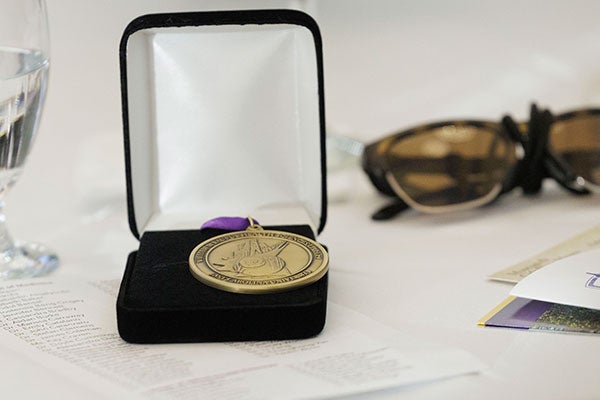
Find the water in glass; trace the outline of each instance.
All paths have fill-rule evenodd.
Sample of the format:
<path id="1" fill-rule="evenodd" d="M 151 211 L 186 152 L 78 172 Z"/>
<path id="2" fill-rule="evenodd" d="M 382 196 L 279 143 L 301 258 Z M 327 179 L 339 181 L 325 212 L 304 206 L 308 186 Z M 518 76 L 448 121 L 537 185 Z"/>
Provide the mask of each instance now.
<path id="1" fill-rule="evenodd" d="M 48 69 L 48 59 L 40 52 L 9 48 L 0 48 L 0 200 L 16 180 L 19 174 L 32 145 L 37 127 L 45 93 Z"/>

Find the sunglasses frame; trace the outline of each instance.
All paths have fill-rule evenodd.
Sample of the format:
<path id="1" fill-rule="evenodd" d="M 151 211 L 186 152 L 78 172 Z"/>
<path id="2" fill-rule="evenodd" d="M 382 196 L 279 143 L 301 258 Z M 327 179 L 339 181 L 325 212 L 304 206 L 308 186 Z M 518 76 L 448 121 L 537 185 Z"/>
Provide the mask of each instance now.
<path id="1" fill-rule="evenodd" d="M 396 142 L 417 134 L 446 126 L 469 126 L 491 130 L 504 137 L 509 143 L 514 144 L 515 156 L 518 163 L 519 155 L 523 153 L 519 143 L 515 143 L 513 139 L 502 127 L 501 123 L 479 120 L 449 120 L 445 121 L 425 124 L 414 127 L 387 137 L 365 147 L 363 158 L 363 168 L 373 183 L 380 191 L 389 196 L 396 196 L 412 208 L 427 213 L 441 213 L 466 210 L 490 203 L 500 195 L 506 188 L 504 182 L 495 185 L 493 189 L 483 197 L 463 203 L 443 206 L 427 206 L 416 202 L 400 187 L 389 168 L 385 154 Z"/>
<path id="2" fill-rule="evenodd" d="M 555 158 L 555 162 L 562 171 L 562 173 L 568 174 L 569 176 L 565 178 L 565 184 L 569 186 L 569 188 L 577 191 L 586 190 L 592 193 L 600 193 L 600 185 L 594 183 L 587 180 L 581 176 L 573 174 L 569 171 L 570 167 L 555 154 L 552 148 L 548 145 L 548 150 Z M 600 116 L 600 108 L 590 108 L 586 109 L 574 110 L 559 114 L 553 117 L 552 123 L 578 118 L 594 116 Z"/>
<path id="3" fill-rule="evenodd" d="M 503 194 L 508 192 L 520 185 L 519 181 L 524 173 L 524 161 L 532 156 L 538 159 L 537 167 L 542 169 L 538 184 L 529 189 L 523 186 L 525 194 L 537 193 L 541 188 L 541 182 L 544 177 L 552 177 L 565 189 L 578 195 L 600 192 L 600 186 L 572 173 L 569 166 L 553 152 L 548 144 L 548 134 L 553 123 L 583 117 L 600 115 L 600 109 L 592 108 L 570 111 L 554 116 L 547 110 L 540 111 L 533 103 L 529 122 L 515 123 L 508 115 L 499 122 L 476 120 L 449 120 L 420 125 L 385 137 L 365 147 L 362 159 L 362 167 L 377 190 L 386 195 L 397 198 L 397 203 L 384 208 L 374 215 L 372 219 L 388 219 L 409 207 L 427 213 L 441 213 L 466 210 L 485 205 L 494 201 Z M 502 182 L 498 184 L 486 195 L 480 198 L 463 203 L 440 206 L 427 206 L 416 202 L 405 192 L 394 177 L 386 157 L 386 152 L 398 141 L 419 133 L 445 126 L 471 126 L 492 130 L 508 139 L 514 146 L 516 163 Z"/>

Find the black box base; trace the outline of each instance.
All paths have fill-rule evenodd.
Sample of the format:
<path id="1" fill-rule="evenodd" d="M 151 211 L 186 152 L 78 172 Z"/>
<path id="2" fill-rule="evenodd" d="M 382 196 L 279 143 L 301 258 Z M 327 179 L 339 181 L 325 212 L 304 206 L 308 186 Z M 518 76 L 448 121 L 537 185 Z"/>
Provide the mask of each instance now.
<path id="1" fill-rule="evenodd" d="M 210 287 L 196 280 L 188 270 L 188 256 L 195 246 L 206 239 L 227 232 L 215 229 L 186 231 L 147 232 L 142 236 L 139 250 L 129 255 L 117 302 L 117 319 L 119 333 L 124 340 L 133 343 L 173 343 L 299 339 L 313 336 L 321 332 L 325 324 L 328 276 L 326 275 L 313 284 L 287 292 L 268 294 L 240 294 L 227 292 Z M 309 226 L 279 226 L 265 228 L 300 234 L 315 239 Z"/>

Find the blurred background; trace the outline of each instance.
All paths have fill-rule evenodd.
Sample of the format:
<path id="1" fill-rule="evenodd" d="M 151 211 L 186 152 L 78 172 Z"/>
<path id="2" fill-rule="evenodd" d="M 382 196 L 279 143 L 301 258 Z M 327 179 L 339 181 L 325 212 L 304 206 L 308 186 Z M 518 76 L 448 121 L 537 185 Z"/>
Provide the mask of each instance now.
<path id="1" fill-rule="evenodd" d="M 72 239 L 62 242 L 62 235 L 75 227 L 125 213 L 118 45 L 122 32 L 129 21 L 142 14 L 158 12 L 250 8 L 298 8 L 311 14 L 320 24 L 324 41 L 326 116 L 330 131 L 367 142 L 414 124 L 444 118 L 470 118 L 499 120 L 507 111 L 520 118 L 527 117 L 530 102 L 534 100 L 557 111 L 600 104 L 600 35 L 600 3 L 596 1 L 503 1 L 295 0 L 47 0 L 51 35 L 51 62 L 49 91 L 37 140 L 22 178 L 7 199 L 7 213 L 14 236 L 51 244 L 65 258 L 73 247 Z M 360 172 L 345 182 L 374 199 L 375 194 Z M 130 249 L 135 246 L 124 219 L 116 243 L 131 239 Z M 110 249 L 113 244 L 108 238 L 109 242 L 97 245 Z"/>

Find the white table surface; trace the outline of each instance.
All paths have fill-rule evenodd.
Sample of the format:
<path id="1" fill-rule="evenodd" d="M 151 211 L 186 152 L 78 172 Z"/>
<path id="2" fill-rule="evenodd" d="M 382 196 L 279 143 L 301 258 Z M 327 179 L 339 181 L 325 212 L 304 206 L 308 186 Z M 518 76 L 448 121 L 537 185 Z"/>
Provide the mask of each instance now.
<path id="1" fill-rule="evenodd" d="M 486 280 L 486 276 L 600 223 L 599 197 L 574 197 L 548 184 L 541 196 L 527 198 L 516 192 L 489 207 L 453 215 L 426 215 L 410 212 L 389 222 L 372 222 L 368 215 L 387 201 L 375 193 L 360 170 L 356 168 L 330 175 L 330 202 L 326 229 L 319 239 L 331 249 L 330 301 L 351 308 L 402 332 L 465 349 L 478 357 L 489 367 L 483 373 L 411 388 L 360 396 L 364 398 L 449 399 L 488 398 L 598 399 L 600 337 L 477 327 L 476 321 L 507 296 L 511 286 Z M 524 118 L 531 99 L 558 110 L 600 104 L 600 3 L 592 1 L 506 2 L 367 1 L 320 0 L 316 3 L 294 2 L 316 14 L 324 37 L 327 120 L 332 130 L 367 141 L 412 124 L 446 117 L 499 118 L 507 111 Z M 290 2 L 249 1 L 47 0 L 51 22 L 52 62 L 49 92 L 38 139 L 22 178 L 7 199 L 8 222 L 15 237 L 47 243 L 59 253 L 62 263 L 57 275 L 103 268 L 118 275 L 123 269 L 127 253 L 138 246 L 127 226 L 118 68 L 118 41 L 127 21 L 147 12 L 247 7 L 262 3 L 273 7 Z M 64 377 L 25 359 L 0 343 L 0 392 L 3 398 L 79 398 L 86 393 L 81 387 L 64 385 Z"/>

